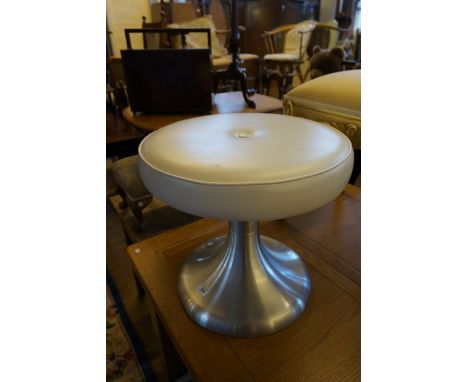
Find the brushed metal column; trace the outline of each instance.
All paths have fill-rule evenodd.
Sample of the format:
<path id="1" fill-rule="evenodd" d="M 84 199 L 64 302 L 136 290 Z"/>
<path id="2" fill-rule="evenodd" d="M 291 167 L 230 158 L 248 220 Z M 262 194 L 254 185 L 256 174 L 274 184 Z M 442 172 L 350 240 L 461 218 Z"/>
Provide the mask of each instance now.
<path id="1" fill-rule="evenodd" d="M 229 224 L 229 235 L 215 238 L 199 247 L 189 255 L 185 262 L 179 277 L 179 292 L 182 303 L 188 315 L 200 325 L 212 331 L 233 337 L 251 337 L 269 334 L 277 331 L 292 323 L 304 310 L 311 290 L 310 280 L 305 266 L 299 256 L 287 246 L 271 238 L 259 235 L 258 222 L 233 222 Z"/>

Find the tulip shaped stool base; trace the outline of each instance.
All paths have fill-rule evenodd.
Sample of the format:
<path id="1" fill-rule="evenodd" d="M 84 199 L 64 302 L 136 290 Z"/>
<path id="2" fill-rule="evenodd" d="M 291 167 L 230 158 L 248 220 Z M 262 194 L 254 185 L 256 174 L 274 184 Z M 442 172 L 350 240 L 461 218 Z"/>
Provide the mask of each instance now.
<path id="1" fill-rule="evenodd" d="M 199 247 L 189 255 L 183 266 L 179 279 L 179 292 L 182 303 L 188 315 L 200 325 L 211 331 L 234 337 L 252 337 L 273 333 L 291 324 L 304 310 L 311 290 L 310 280 L 305 266 L 299 256 L 287 246 L 271 238 L 259 235 L 258 222 L 230 222 L 228 235 L 215 238 Z"/>

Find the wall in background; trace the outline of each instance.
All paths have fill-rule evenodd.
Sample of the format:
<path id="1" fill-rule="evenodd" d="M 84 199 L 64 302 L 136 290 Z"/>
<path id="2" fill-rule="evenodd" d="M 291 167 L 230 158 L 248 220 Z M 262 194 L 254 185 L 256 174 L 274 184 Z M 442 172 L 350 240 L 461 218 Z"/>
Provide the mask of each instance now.
<path id="1" fill-rule="evenodd" d="M 106 7 L 109 30 L 113 33 L 110 35 L 114 56 L 120 57 L 120 50 L 126 48 L 124 29 L 127 28 L 141 28 L 142 20 L 142 16 L 146 16 L 148 20 L 151 20 L 150 4 L 149 0 L 107 0 Z M 132 47 L 137 48 L 143 48 L 142 39 L 135 36 L 132 39 Z"/>

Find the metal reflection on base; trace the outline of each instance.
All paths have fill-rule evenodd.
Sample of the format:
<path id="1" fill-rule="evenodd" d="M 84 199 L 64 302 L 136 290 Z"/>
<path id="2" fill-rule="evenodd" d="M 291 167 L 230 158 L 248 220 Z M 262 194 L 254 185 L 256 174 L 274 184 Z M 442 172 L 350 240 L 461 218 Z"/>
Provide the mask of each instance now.
<path id="1" fill-rule="evenodd" d="M 311 289 L 310 280 L 305 266 L 298 255 L 287 246 L 271 238 L 259 235 L 258 222 L 230 222 L 228 236 L 217 237 L 199 247 L 189 255 L 184 264 L 179 279 L 179 292 L 182 303 L 188 315 L 200 325 L 211 331 L 234 337 L 250 337 L 271 334 L 289 325 L 304 311 Z"/>

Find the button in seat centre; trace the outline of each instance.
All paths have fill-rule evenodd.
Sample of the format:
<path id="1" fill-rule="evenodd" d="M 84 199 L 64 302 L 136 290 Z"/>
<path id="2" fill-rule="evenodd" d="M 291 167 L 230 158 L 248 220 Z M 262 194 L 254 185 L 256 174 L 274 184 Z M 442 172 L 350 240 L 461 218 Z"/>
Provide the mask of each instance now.
<path id="1" fill-rule="evenodd" d="M 254 132 L 251 130 L 247 129 L 243 129 L 241 130 L 237 130 L 233 131 L 232 135 L 236 138 L 241 138 L 245 139 L 247 138 L 251 138 L 254 136 Z"/>

